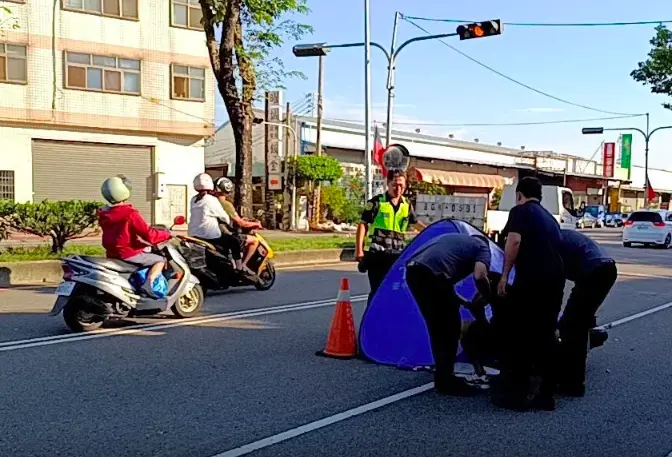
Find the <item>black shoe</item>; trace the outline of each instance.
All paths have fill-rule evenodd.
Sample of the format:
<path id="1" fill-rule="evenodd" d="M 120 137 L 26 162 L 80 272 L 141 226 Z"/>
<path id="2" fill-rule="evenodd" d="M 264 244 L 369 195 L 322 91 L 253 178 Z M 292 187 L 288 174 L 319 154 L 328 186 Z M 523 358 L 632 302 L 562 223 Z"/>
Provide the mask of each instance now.
<path id="1" fill-rule="evenodd" d="M 511 395 L 502 394 L 498 395 L 493 395 L 491 398 L 491 403 L 495 406 L 501 408 L 519 412 L 526 412 L 530 410 L 531 404 L 528 398 L 523 396 L 517 395 Z"/>
<path id="2" fill-rule="evenodd" d="M 555 398 L 551 395 L 540 395 L 535 396 L 531 403 L 531 408 L 546 411 L 554 411 L 556 408 L 556 403 Z"/>
<path id="3" fill-rule="evenodd" d="M 434 385 L 436 392 L 443 395 L 462 397 L 469 397 L 474 396 L 482 392 L 482 389 L 468 384 L 465 380 L 452 375 L 447 376 L 435 376 Z"/>
<path id="4" fill-rule="evenodd" d="M 577 383 L 571 384 L 573 383 L 560 383 L 557 390 L 559 395 L 569 397 L 575 397 L 577 398 L 585 396 L 585 385 L 581 383 L 581 384 Z"/>
<path id="5" fill-rule="evenodd" d="M 608 333 L 606 330 L 596 329 L 591 329 L 589 332 L 589 348 L 592 349 L 602 346 L 608 339 Z"/>

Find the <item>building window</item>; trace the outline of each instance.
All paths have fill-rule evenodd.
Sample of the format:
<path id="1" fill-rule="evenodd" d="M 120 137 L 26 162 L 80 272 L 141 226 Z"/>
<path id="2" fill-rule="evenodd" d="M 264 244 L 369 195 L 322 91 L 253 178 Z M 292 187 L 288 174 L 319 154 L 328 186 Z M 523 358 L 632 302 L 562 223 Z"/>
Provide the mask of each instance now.
<path id="1" fill-rule="evenodd" d="M 171 26 L 196 30 L 204 30 L 201 21 L 203 15 L 199 0 L 171 0 Z"/>
<path id="2" fill-rule="evenodd" d="M 6 44 L 0 43 L 0 82 L 9 83 L 16 83 L 23 84 L 27 83 L 27 67 L 26 46 Z"/>
<path id="3" fill-rule="evenodd" d="M 7 200 L 14 201 L 15 197 L 15 190 L 14 171 L 4 170 L 0 170 L 0 200 Z"/>
<path id="4" fill-rule="evenodd" d="M 67 10 L 90 13 L 98 15 L 128 19 L 138 19 L 138 0 L 63 0 L 63 8 Z"/>
<path id="5" fill-rule="evenodd" d="M 137 60 L 70 52 L 66 52 L 66 71 L 65 88 L 135 95 L 139 95 L 141 91 L 141 62 Z"/>
<path id="6" fill-rule="evenodd" d="M 171 69 L 172 71 L 172 99 L 198 101 L 205 101 L 205 68 L 183 66 L 173 64 Z"/>

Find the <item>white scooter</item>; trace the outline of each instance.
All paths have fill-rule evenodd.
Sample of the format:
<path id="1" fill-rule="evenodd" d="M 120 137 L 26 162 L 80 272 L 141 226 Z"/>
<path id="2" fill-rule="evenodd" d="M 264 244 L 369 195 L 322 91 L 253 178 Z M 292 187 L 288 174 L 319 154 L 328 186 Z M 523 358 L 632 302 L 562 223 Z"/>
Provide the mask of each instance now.
<path id="1" fill-rule="evenodd" d="M 204 293 L 199 281 L 191 272 L 187 263 L 178 250 L 179 240 L 174 238 L 158 245 L 156 249 L 168 260 L 169 268 L 164 274 L 168 281 L 168 293 L 164 298 L 156 299 L 140 295 L 131 284 L 129 279 L 139 268 L 123 261 L 105 258 L 74 255 L 62 259 L 63 278 L 56 291 L 58 297 L 49 315 L 55 316 L 62 312 L 66 323 L 73 332 L 91 331 L 100 328 L 106 320 L 121 319 L 134 316 L 158 314 L 169 309 L 179 318 L 193 317 L 201 311 L 204 301 Z"/>

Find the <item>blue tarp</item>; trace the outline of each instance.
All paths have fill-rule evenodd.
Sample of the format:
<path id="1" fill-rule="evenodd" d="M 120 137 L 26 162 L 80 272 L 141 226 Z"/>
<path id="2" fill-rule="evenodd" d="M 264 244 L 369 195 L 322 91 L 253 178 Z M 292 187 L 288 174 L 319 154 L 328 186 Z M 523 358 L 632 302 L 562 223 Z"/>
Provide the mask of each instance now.
<path id="1" fill-rule="evenodd" d="M 459 234 L 480 235 L 485 236 L 481 231 L 466 222 L 453 220 L 442 220 L 434 223 L 425 229 L 407 246 L 386 277 L 370 303 L 362 320 L 359 338 L 361 355 L 377 363 L 397 366 L 403 368 L 414 368 L 434 365 L 425 323 L 405 282 L 405 266 L 410 256 L 422 246 L 437 236 L 450 233 Z M 455 287 L 456 292 L 464 299 L 468 301 L 472 300 L 476 292 L 473 276 L 469 276 Z M 503 251 L 494 243 L 490 241 L 491 261 L 491 270 L 501 274 L 504 261 Z M 462 321 L 472 321 L 473 317 L 468 310 L 461 308 Z M 458 350 L 458 361 L 466 361 L 460 346 Z M 491 311 L 488 305 L 486 313 L 490 319 Z M 512 272 L 509 282 L 513 281 L 516 272 Z"/>

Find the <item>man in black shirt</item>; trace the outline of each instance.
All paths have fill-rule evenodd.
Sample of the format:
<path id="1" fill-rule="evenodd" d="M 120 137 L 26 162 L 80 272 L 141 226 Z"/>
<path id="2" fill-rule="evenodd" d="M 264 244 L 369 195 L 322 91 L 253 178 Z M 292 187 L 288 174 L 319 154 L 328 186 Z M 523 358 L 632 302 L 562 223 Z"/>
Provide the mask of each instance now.
<path id="1" fill-rule="evenodd" d="M 562 304 L 565 280 L 562 259 L 559 252 L 562 238 L 559 224 L 548 211 L 541 206 L 542 186 L 537 178 L 527 177 L 520 180 L 516 188 L 516 206 L 511 209 L 507 225 L 508 234 L 505 246 L 505 263 L 501 280 L 498 285 L 498 294 L 503 297 L 508 295 L 507 323 L 504 341 L 503 371 L 501 381 L 501 392 L 493 393 L 493 404 L 515 410 L 527 410 L 530 406 L 548 410 L 555 409 L 554 353 L 556 341 L 557 320 Z M 529 402 L 530 380 L 534 370 L 542 377 L 539 393 L 533 401 Z M 509 292 L 507 286 L 510 273 L 515 264 L 516 270 L 515 279 Z"/>
<path id="2" fill-rule="evenodd" d="M 464 303 L 457 295 L 454 289 L 455 285 L 473 273 L 479 290 L 485 291 L 489 290 L 488 275 L 491 259 L 489 244 L 485 238 L 460 234 L 444 234 L 427 243 L 412 255 L 407 264 L 406 275 L 407 285 L 417 304 L 427 326 L 435 365 L 435 388 L 437 392 L 448 395 L 461 396 L 469 396 L 475 394 L 478 390 L 468 385 L 461 379 L 454 375 L 454 366 L 462 325 L 459 307 Z"/>
<path id="3" fill-rule="evenodd" d="M 559 381 L 560 393 L 570 396 L 583 396 L 585 392 L 585 376 L 588 341 L 590 329 L 596 326 L 595 314 L 609 293 L 617 278 L 616 262 L 602 250 L 598 244 L 580 232 L 573 230 L 562 230 L 562 253 L 566 278 L 575 283 L 566 305 L 559 326 L 560 340 Z"/>

